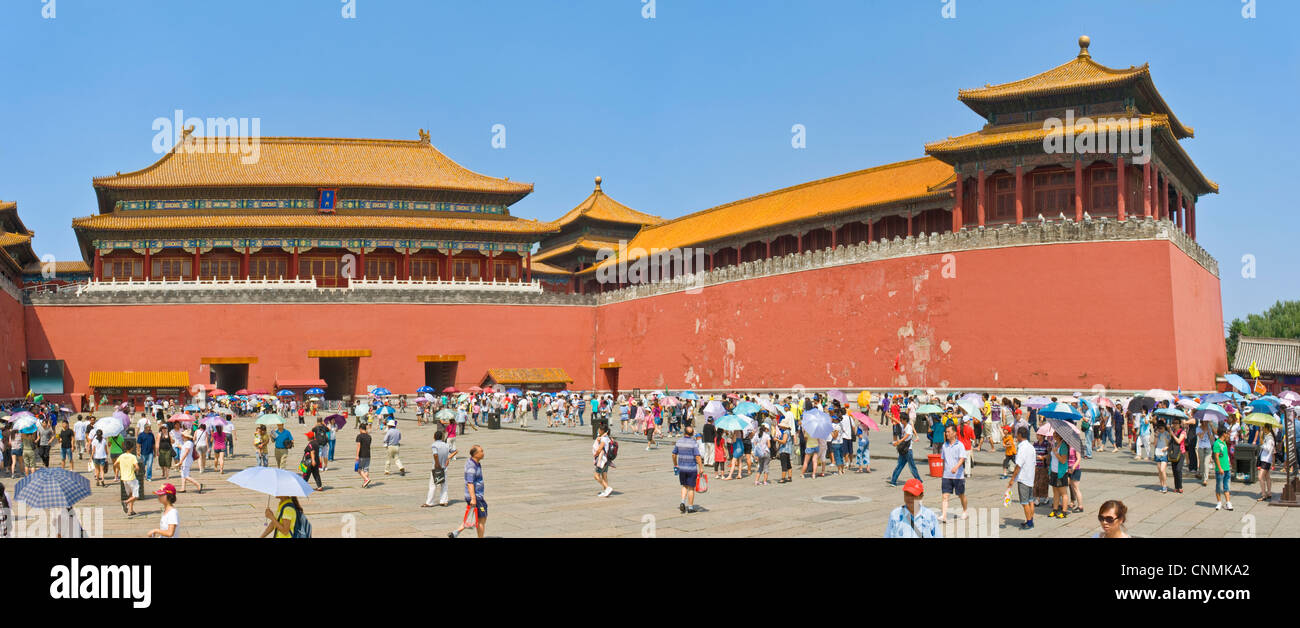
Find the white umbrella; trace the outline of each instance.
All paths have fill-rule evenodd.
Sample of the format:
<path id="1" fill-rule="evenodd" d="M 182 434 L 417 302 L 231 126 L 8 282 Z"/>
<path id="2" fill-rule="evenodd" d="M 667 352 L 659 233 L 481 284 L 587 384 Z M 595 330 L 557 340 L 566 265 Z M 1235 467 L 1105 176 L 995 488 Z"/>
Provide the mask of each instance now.
<path id="1" fill-rule="evenodd" d="M 702 412 L 706 417 L 710 417 L 716 419 L 726 414 L 727 413 L 725 407 L 717 400 L 707 402 Z"/>
<path id="2" fill-rule="evenodd" d="M 1175 400 L 1175 395 L 1166 390 L 1154 388 L 1146 392 L 1144 396 L 1149 397 L 1158 401 L 1169 401 L 1171 402 Z"/>
<path id="3" fill-rule="evenodd" d="M 101 432 L 105 438 L 112 438 L 122 433 L 126 429 L 121 421 L 114 417 L 107 417 L 97 421 L 94 425 L 94 429 Z"/>

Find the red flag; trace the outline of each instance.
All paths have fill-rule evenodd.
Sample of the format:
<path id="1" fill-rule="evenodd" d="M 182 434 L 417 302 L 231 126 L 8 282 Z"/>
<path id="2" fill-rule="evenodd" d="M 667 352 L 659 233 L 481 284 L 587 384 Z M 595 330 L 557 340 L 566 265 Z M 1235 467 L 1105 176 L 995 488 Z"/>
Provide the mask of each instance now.
<path id="1" fill-rule="evenodd" d="M 901 355 L 901 351 L 896 358 L 894 362 L 893 368 L 895 371 L 902 372 L 901 361 L 902 353 Z"/>

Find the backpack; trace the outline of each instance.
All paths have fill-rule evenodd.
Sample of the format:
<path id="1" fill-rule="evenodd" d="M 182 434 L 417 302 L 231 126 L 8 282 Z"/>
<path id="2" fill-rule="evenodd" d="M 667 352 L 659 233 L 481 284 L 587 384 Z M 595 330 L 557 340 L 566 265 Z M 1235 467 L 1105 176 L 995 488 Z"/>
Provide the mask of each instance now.
<path id="1" fill-rule="evenodd" d="M 290 535 L 291 538 L 311 538 L 311 532 L 312 528 L 310 523 L 301 509 L 294 505 L 293 502 L 289 502 L 282 507 L 280 513 L 282 517 L 285 508 L 292 508 L 296 511 L 295 523 Z"/>
<path id="2" fill-rule="evenodd" d="M 606 455 L 608 461 L 612 461 L 617 457 L 619 448 L 618 441 L 611 438 L 609 443 L 606 447 Z"/>

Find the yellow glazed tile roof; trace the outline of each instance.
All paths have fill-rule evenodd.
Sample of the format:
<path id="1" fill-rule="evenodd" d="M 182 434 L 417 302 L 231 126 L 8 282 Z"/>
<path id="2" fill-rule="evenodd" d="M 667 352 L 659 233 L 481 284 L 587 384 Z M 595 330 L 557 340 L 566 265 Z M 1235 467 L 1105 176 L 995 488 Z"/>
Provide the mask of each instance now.
<path id="1" fill-rule="evenodd" d="M 82 261 L 59 261 L 54 263 L 54 270 L 56 273 L 75 273 L 88 272 L 91 270 L 89 265 Z M 39 273 L 43 271 L 43 262 L 35 262 L 27 265 L 23 270 L 28 273 Z"/>
<path id="2" fill-rule="evenodd" d="M 404 214 L 400 215 L 339 213 L 323 214 L 312 212 L 266 214 L 262 213 L 232 213 L 152 212 L 135 215 L 120 212 L 77 218 L 72 221 L 74 229 L 114 231 L 177 229 L 262 229 L 273 228 L 290 229 L 407 229 L 482 232 L 540 234 L 555 232 L 553 224 L 517 218 L 489 219 L 455 218 Z"/>
<path id="3" fill-rule="evenodd" d="M 577 249 L 589 251 L 597 251 L 604 248 L 617 250 L 619 244 L 619 240 L 614 240 L 590 237 L 583 237 L 571 243 L 562 246 L 547 250 L 540 251 L 532 257 L 534 263 L 540 260 L 550 259 Z"/>
<path id="4" fill-rule="evenodd" d="M 90 371 L 88 387 L 95 388 L 189 388 L 189 374 L 185 371 L 162 372 L 146 371 Z"/>
<path id="5" fill-rule="evenodd" d="M 534 260 L 531 264 L 532 272 L 535 274 L 560 275 L 572 275 L 572 272 L 555 266 Z"/>
<path id="6" fill-rule="evenodd" d="M 243 163 L 244 156 L 233 142 L 222 151 L 206 150 L 191 152 L 183 149 L 170 151 L 152 165 L 137 171 L 93 178 L 95 188 L 264 187 L 306 186 L 311 187 L 361 187 L 447 190 L 518 195 L 522 197 L 533 190 L 533 184 L 492 177 L 470 171 L 448 158 L 430 144 L 423 131 L 419 141 L 398 140 L 276 137 L 260 138 L 258 160 L 252 164 Z M 204 144 L 204 138 L 191 136 L 188 129 L 182 143 Z"/>
<path id="7" fill-rule="evenodd" d="M 308 358 L 330 358 L 371 357 L 371 350 L 367 349 L 354 349 L 350 350 L 308 350 Z"/>
<path id="8" fill-rule="evenodd" d="M 555 222 L 556 226 L 564 226 L 584 216 L 593 219 L 617 223 L 641 225 L 652 225 L 664 222 L 663 218 L 638 211 L 630 208 L 614 200 L 604 193 L 601 187 L 601 177 L 596 177 L 594 190 L 586 199 Z"/>
<path id="9" fill-rule="evenodd" d="M 928 154 L 940 156 L 980 149 L 1019 144 L 1041 144 L 1047 136 L 1056 130 L 1046 128 L 1042 121 L 1011 125 L 989 126 L 979 131 L 927 144 L 924 148 Z M 1154 132 L 1158 131 L 1166 135 L 1170 145 L 1178 149 L 1180 156 L 1193 170 L 1205 190 L 1218 193 L 1218 184 L 1204 176 L 1181 148 L 1173 134 L 1169 117 L 1162 114 L 1137 116 L 1135 117 L 1150 124 Z M 1100 117 L 1092 122 L 1092 130 L 1100 134 L 1127 128 L 1133 118 Z M 1060 133 L 1075 135 L 1089 129 L 1077 121 L 1070 127 L 1060 126 Z"/>
<path id="10" fill-rule="evenodd" d="M 569 383 L 573 381 L 563 368 L 496 368 L 488 370 L 486 375 L 500 384 L 532 384 Z"/>
<path id="11" fill-rule="evenodd" d="M 24 234 L 18 233 L 0 232 L 0 247 L 10 247 L 30 243 L 33 235 L 29 233 Z"/>
<path id="12" fill-rule="evenodd" d="M 1148 64 L 1121 69 L 1108 67 L 1093 61 L 1087 49 L 1090 42 L 1086 36 L 1080 38 L 1080 52 L 1077 57 L 1057 67 L 1027 78 L 1002 84 L 959 90 L 959 100 L 986 116 L 988 111 L 982 104 L 998 101 L 1026 98 L 1067 92 L 1132 84 L 1148 94 L 1155 104 L 1155 112 L 1170 116 L 1174 133 L 1177 138 L 1191 137 L 1194 132 L 1192 128 L 1181 124 L 1155 88 L 1150 73 Z"/>
<path id="13" fill-rule="evenodd" d="M 954 175 L 952 166 L 932 157 L 922 158 L 890 164 L 789 187 L 684 216 L 658 225 L 643 228 L 628 245 L 630 251 L 637 249 L 647 252 L 654 248 L 665 249 L 689 246 L 807 219 L 909 200 L 951 195 L 947 190 L 935 189 L 935 185 Z M 618 262 L 612 258 L 583 271 L 588 272 L 597 267 Z M 630 254 L 628 260 L 637 259 L 638 255 Z"/>

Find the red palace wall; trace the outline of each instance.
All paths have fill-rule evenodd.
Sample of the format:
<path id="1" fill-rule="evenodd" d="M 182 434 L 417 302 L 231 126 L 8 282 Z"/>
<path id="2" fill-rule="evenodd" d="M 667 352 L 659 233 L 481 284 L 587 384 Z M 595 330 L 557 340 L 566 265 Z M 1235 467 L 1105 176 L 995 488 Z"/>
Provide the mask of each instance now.
<path id="1" fill-rule="evenodd" d="M 23 310 L 22 304 L 6 291 L 0 291 L 0 366 L 0 400 L 25 396 L 26 390 L 21 369 L 27 359 Z"/>
<path id="2" fill-rule="evenodd" d="M 697 294 L 678 292 L 608 305 L 597 309 L 597 362 L 618 361 L 620 388 L 667 388 L 914 387 L 1089 389 L 1212 389 L 1216 375 L 1227 370 L 1218 279 L 1168 241 L 1118 241 L 1057 244 L 963 251 L 951 254 L 953 277 L 944 278 L 945 256 L 940 254 L 891 259 L 708 286 Z"/>
<path id="3" fill-rule="evenodd" d="M 258 356 L 249 373 L 249 386 L 271 389 L 276 379 L 317 378 L 318 360 L 306 357 L 309 350 L 371 349 L 372 357 L 359 359 L 358 392 L 371 383 L 409 394 L 425 382 L 421 354 L 465 354 L 456 376 L 458 386 L 476 385 L 490 367 L 563 367 L 574 380 L 571 389 L 606 388 L 605 372 L 594 367 L 612 360 L 620 363 L 618 388 L 738 388 L 912 387 L 1089 390 L 1098 385 L 1111 389 L 1207 390 L 1226 366 L 1218 279 L 1168 240 L 1140 240 L 1013 246 L 880 260 L 713 285 L 695 294 L 678 292 L 598 306 L 359 304 L 27 306 L 25 357 L 20 342 L 3 343 L 5 364 L 20 365 L 25 358 L 66 360 L 69 392 L 85 393 L 90 370 L 186 370 L 195 384 L 210 381 L 201 357 Z M 0 297 L 0 332 L 4 338 L 22 338 L 24 316 L 5 313 L 16 305 Z M 0 397 L 10 384 L 0 377 Z"/>
<path id="4" fill-rule="evenodd" d="M 90 371 L 189 371 L 191 384 L 209 382 L 208 368 L 199 364 L 202 357 L 257 356 L 258 362 L 249 366 L 249 387 L 270 389 L 277 379 L 317 378 L 320 361 L 306 356 L 309 350 L 370 349 L 372 357 L 360 358 L 356 392 L 363 395 L 367 384 L 383 385 L 396 393 L 412 393 L 424 383 L 424 368 L 417 355 L 464 354 L 455 377 L 460 388 L 478 384 L 489 368 L 563 367 L 575 381 L 572 388 L 591 388 L 592 308 L 554 306 L 368 304 L 28 306 L 26 314 L 28 353 L 32 359 L 55 358 L 66 360 L 66 390 L 85 394 Z"/>

